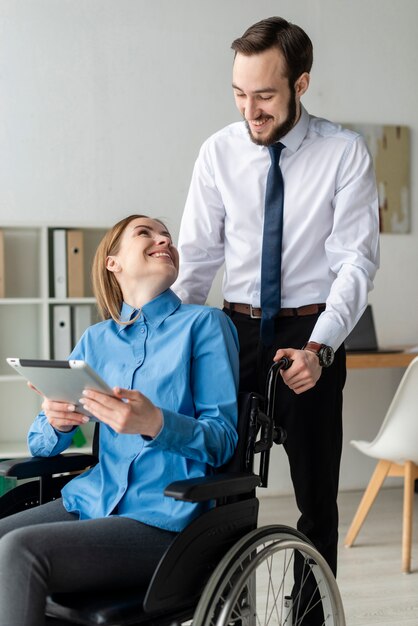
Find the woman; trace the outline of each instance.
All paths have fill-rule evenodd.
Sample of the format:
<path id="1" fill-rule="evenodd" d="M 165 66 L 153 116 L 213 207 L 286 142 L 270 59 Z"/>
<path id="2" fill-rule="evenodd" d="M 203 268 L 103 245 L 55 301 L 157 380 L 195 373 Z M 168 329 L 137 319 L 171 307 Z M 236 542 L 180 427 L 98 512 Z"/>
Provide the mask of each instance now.
<path id="1" fill-rule="evenodd" d="M 93 264 L 93 283 L 98 305 L 105 321 L 88 328 L 69 358 L 85 360 L 113 388 L 114 398 L 88 389 L 84 394 L 82 405 L 100 420 L 100 457 L 96 466 L 68 483 L 62 491 L 62 498 L 0 521 L 0 626 L 39 626 L 44 623 L 45 598 L 50 592 L 113 588 L 149 580 L 161 556 L 179 531 L 201 512 L 200 505 L 176 501 L 163 495 L 164 487 L 173 481 L 204 475 L 230 458 L 236 445 L 236 403 L 238 372 L 238 355 L 236 334 L 228 318 L 219 310 L 202 306 L 184 305 L 170 289 L 178 274 L 178 254 L 163 223 L 145 216 L 132 215 L 119 222 L 105 236 L 99 246 Z M 43 399 L 42 409 L 30 430 L 28 440 L 31 453 L 38 456 L 50 456 L 64 451 L 71 443 L 74 428 L 89 419 L 75 411 L 74 405 Z"/>

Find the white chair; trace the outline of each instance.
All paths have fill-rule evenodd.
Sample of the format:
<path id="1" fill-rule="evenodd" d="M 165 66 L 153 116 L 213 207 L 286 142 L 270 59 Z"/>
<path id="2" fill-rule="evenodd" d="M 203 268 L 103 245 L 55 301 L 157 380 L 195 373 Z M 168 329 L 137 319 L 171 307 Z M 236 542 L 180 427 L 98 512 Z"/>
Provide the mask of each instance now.
<path id="1" fill-rule="evenodd" d="M 404 483 L 403 526 L 402 549 L 402 571 L 407 573 L 411 572 L 411 553 L 414 483 L 418 476 L 418 356 L 409 365 L 400 383 L 376 438 L 372 442 L 358 441 L 350 441 L 358 450 L 371 457 L 379 459 L 378 463 L 363 496 L 344 541 L 346 547 L 351 547 L 386 477 L 391 476 L 403 477 Z"/>

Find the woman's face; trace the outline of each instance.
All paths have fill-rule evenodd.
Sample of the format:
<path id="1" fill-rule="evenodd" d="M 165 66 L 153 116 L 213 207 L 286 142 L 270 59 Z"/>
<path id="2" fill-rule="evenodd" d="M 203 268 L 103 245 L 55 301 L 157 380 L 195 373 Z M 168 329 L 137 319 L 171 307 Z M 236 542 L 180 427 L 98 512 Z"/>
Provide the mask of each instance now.
<path id="1" fill-rule="evenodd" d="M 179 258 L 177 250 L 172 243 L 171 237 L 165 226 L 158 221 L 144 217 L 133 219 L 125 228 L 120 241 L 120 247 L 117 254 L 107 257 L 107 268 L 115 273 L 122 286 L 131 279 L 135 281 L 140 280 L 146 285 L 151 278 L 153 286 L 158 286 L 162 292 L 173 284 L 177 277 L 179 265 Z"/>

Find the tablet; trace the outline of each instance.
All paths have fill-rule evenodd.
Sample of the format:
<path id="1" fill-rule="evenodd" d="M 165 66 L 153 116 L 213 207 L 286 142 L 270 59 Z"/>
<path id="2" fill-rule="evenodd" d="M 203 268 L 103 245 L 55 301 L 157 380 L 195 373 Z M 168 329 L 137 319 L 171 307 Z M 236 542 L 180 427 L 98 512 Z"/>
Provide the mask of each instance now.
<path id="1" fill-rule="evenodd" d="M 62 361 L 58 360 L 39 360 L 12 358 L 7 358 L 8 364 L 12 367 L 46 397 L 51 400 L 67 402 L 74 404 L 77 412 L 81 413 L 97 421 L 79 402 L 84 389 L 91 389 L 103 392 L 109 395 L 113 395 L 113 391 L 87 363 L 81 360 Z"/>

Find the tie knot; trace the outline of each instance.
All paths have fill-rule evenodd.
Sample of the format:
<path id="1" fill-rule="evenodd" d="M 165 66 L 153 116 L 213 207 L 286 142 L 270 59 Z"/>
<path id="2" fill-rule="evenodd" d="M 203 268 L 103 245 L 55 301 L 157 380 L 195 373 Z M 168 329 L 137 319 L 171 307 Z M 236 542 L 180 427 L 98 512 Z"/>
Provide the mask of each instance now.
<path id="1" fill-rule="evenodd" d="M 278 164 L 280 159 L 280 156 L 282 151 L 285 147 L 285 145 L 280 142 L 268 146 L 268 148 L 272 163 Z"/>

